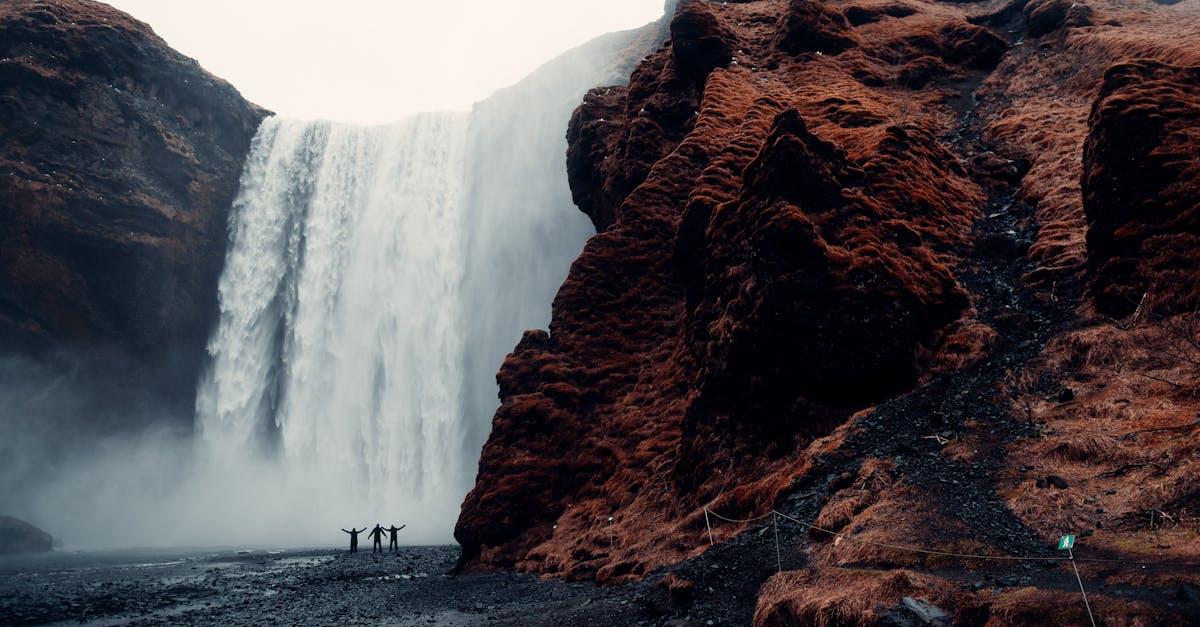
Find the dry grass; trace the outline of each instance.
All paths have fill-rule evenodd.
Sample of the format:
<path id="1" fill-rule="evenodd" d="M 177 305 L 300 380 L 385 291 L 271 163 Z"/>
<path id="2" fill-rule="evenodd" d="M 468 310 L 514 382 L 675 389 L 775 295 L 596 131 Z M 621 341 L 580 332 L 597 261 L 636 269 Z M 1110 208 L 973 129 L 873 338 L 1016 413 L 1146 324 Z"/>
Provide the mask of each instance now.
<path id="1" fill-rule="evenodd" d="M 990 616 L 986 624 L 990 626 L 1043 625 L 1085 625 L 1089 623 L 1086 609 L 1078 593 L 1067 590 L 1049 590 L 1033 588 L 1023 588 L 998 594 L 992 602 Z M 1166 615 L 1161 608 L 1151 607 L 1141 602 L 1099 595 L 1094 592 L 1088 597 L 1093 611 L 1103 625 L 1119 625 L 1138 626 L 1178 624 L 1182 617 Z"/>
<path id="2" fill-rule="evenodd" d="M 778 574 L 767 581 L 760 592 L 754 623 L 757 627 L 873 625 L 887 608 L 899 603 L 903 596 L 911 596 L 946 606 L 951 605 L 959 596 L 950 584 L 935 577 L 904 570 L 888 571 L 872 571 L 835 568 L 820 568 Z"/>
<path id="3" fill-rule="evenodd" d="M 1058 456 L 1070 461 L 1095 464 L 1108 463 L 1114 460 L 1119 453 L 1124 457 L 1124 451 L 1119 451 L 1121 444 L 1117 438 L 1107 434 L 1099 433 L 1083 433 L 1061 439 L 1050 450 L 1050 454 Z"/>
<path id="4" fill-rule="evenodd" d="M 841 530 L 853 520 L 855 516 L 877 501 L 881 492 L 891 486 L 895 480 L 895 468 L 893 462 L 873 458 L 865 461 L 861 466 L 858 474 L 847 488 L 841 490 L 831 497 L 814 522 L 815 526 L 834 531 Z"/>
<path id="5" fill-rule="evenodd" d="M 1011 509 L 1025 523 L 1050 538 L 1064 529 L 1095 532 L 1083 541 L 1084 549 L 1132 559 L 1186 562 L 1200 557 L 1200 436 L 1200 401 L 1192 392 L 1200 375 L 1194 365 L 1178 353 L 1178 332 L 1167 322 L 1149 316 L 1127 327 L 1101 323 L 1060 336 L 1048 345 L 1039 364 L 1025 375 L 1026 379 L 1049 373 L 1068 379 L 1076 397 L 1071 403 L 1026 396 L 1044 430 L 1041 438 L 1014 443 L 1000 491 Z M 1069 481 L 1068 489 L 1036 488 L 1036 478 L 1055 473 Z M 1200 580 L 1200 574 L 1188 573 L 1189 579 Z"/>
<path id="6" fill-rule="evenodd" d="M 1019 199 L 1035 206 L 1039 233 L 1029 253 L 1037 266 L 1030 278 L 1052 294 L 1058 285 L 1078 281 L 1086 261 L 1085 238 L 1086 229 L 1080 186 L 1083 141 L 1086 136 L 1088 116 L 1103 72 L 1112 64 L 1141 57 L 1184 66 L 1200 63 L 1200 49 L 1193 43 L 1200 39 L 1200 22 L 1196 18 L 1195 4 L 1186 2 L 1170 7 L 1128 4 L 1117 0 L 1087 2 L 1095 12 L 1095 26 L 1069 29 L 1012 48 L 998 69 L 985 81 L 982 92 L 992 99 L 983 106 L 986 139 L 1008 152 L 1029 158 L 1031 165 L 1019 191 Z"/>
<path id="7" fill-rule="evenodd" d="M 872 625 L 907 596 L 929 603 L 948 612 L 954 624 L 986 625 L 990 627 L 1029 625 L 1087 625 L 1089 620 L 1080 595 L 1068 585 L 1054 589 L 1030 587 L 966 592 L 959 582 L 908 570 L 879 571 L 828 567 L 818 567 L 801 571 L 785 572 L 774 576 L 763 585 L 754 617 L 755 627 Z M 1182 624 L 1183 617 L 1160 607 L 1092 591 L 1088 599 L 1100 624 L 1138 626 Z M 1072 583 L 1072 576 L 1064 571 L 1064 583 Z"/>

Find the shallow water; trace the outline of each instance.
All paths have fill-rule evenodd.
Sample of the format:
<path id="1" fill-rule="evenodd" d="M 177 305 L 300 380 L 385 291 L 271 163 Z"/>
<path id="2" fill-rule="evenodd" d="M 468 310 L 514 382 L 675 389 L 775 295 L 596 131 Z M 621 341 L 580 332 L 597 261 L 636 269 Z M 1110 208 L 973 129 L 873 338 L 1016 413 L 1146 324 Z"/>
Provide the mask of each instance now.
<path id="1" fill-rule="evenodd" d="M 296 578 L 303 571 L 330 562 L 341 552 L 334 549 L 276 550 L 233 548 L 177 548 L 173 549 L 134 549 L 114 551 L 58 551 L 46 554 L 0 557 L 0 624 L 29 624 L 63 622 L 103 625 L 141 620 L 155 621 L 248 598 L 278 595 L 278 585 Z M 261 585 L 248 580 L 265 579 Z"/>

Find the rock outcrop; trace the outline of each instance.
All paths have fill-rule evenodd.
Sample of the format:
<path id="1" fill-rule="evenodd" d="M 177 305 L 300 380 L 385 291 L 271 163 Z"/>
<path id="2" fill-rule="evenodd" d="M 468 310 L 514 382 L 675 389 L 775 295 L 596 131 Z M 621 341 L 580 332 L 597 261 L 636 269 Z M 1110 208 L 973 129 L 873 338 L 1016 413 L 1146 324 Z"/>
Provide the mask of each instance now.
<path id="1" fill-rule="evenodd" d="M 1196 313 L 1196 74 L 1199 20 L 1192 5 L 1131 7 L 1114 1 L 971 3 L 875 0 L 763 0 L 754 2 L 680 2 L 672 16 L 669 41 L 635 68 L 628 85 L 590 91 L 569 125 L 568 171 L 575 201 L 598 228 L 558 293 L 550 329 L 528 332 L 499 372 L 502 403 L 456 529 L 467 567 L 502 567 L 603 582 L 662 578 L 646 596 L 647 616 L 699 617 L 762 624 L 872 624 L 937 609 L 940 619 L 971 624 L 1085 619 L 1083 608 L 1060 589 L 1062 572 L 1015 577 L 1004 561 L 956 561 L 895 547 L 926 547 L 973 555 L 1047 555 L 1061 530 L 1087 530 L 1090 550 L 1115 562 L 1154 559 L 1185 565 L 1196 555 L 1194 482 L 1200 323 Z M 1137 580 L 1132 595 L 1096 593 L 1108 621 L 1189 622 L 1200 609 L 1163 602 L 1177 585 L 1196 586 L 1198 577 L 1177 568 Z M 1154 529 L 1175 539 L 1149 550 L 1134 540 L 1154 511 Z M 1130 314 L 1146 292 L 1155 295 L 1147 314 L 1113 327 L 1105 316 Z M 1095 578 L 1126 583 L 1116 565 Z"/>
<path id="2" fill-rule="evenodd" d="M 840 12 L 820 2 L 754 3 L 721 9 L 707 2 L 683 2 L 671 22 L 671 42 L 642 62 L 627 86 L 592 90 L 570 124 L 568 163 L 575 199 L 601 232 L 588 244 L 558 296 L 550 333 L 528 333 L 500 372 L 502 404 L 482 458 L 478 486 L 467 499 L 456 533 L 470 559 L 611 580 L 638 574 L 654 561 L 609 553 L 602 519 L 612 512 L 686 516 L 682 503 L 714 497 L 729 483 L 727 454 L 751 464 L 788 455 L 862 406 L 913 386 L 946 328 L 968 308 L 967 294 L 951 272 L 967 242 L 984 194 L 937 138 L 953 126 L 950 108 L 913 120 L 897 120 L 898 100 L 854 81 L 855 74 L 884 76 L 894 55 L 940 54 L 934 65 L 967 74 L 994 62 L 993 35 L 961 18 L 926 15 L 919 40 L 900 38 L 849 51 L 855 36 Z M 578 443 L 581 448 L 564 455 L 562 443 Z M 793 91 L 790 85 L 828 85 Z"/>
<path id="3" fill-rule="evenodd" d="M 0 516 L 0 555 L 6 555 L 30 553 L 42 553 L 51 551 L 53 546 L 53 539 L 50 534 L 22 520 L 8 516 Z"/>
<path id="4" fill-rule="evenodd" d="M 170 404 L 189 409 L 206 339 L 216 312 L 216 283 L 224 258 L 227 214 L 252 136 L 266 112 L 245 101 L 235 89 L 171 49 L 144 24 L 104 4 L 87 0 L 14 0 L 0 4 L 0 340 L 8 351 L 103 354 L 104 371 L 128 371 L 116 385 L 159 387 Z"/>

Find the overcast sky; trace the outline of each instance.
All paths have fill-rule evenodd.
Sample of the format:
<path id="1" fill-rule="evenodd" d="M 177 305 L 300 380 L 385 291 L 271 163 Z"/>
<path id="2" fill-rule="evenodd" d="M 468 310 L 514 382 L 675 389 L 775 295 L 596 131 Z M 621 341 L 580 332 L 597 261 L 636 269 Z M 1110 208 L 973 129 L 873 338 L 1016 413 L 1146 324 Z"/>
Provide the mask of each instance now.
<path id="1" fill-rule="evenodd" d="M 418 110 L 464 109 L 501 87 L 511 84 L 558 54 L 602 33 L 640 26 L 661 16 L 664 0 L 111 0 L 111 4 L 146 22 L 174 48 L 198 60 L 207 70 L 233 83 L 249 100 L 289 117 L 322 118 L 361 123 L 386 123 Z"/>

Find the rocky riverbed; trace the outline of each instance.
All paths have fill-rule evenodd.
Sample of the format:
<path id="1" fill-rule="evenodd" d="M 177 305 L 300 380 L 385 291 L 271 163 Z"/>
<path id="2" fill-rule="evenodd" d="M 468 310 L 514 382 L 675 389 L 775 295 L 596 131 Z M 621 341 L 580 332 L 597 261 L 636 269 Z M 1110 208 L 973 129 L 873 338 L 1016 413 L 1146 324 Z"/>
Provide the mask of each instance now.
<path id="1" fill-rule="evenodd" d="M 369 551 L 351 555 L 332 549 L 290 550 L 153 550 L 56 554 L 0 558 L 0 624 L 224 624 L 551 625 L 598 621 L 602 624 L 699 625 L 724 623 L 655 605 L 656 589 L 638 585 L 601 588 L 594 584 L 539 580 L 533 575 L 509 573 L 451 573 L 459 553 L 458 547 L 410 547 L 395 554 L 373 555 Z"/>

